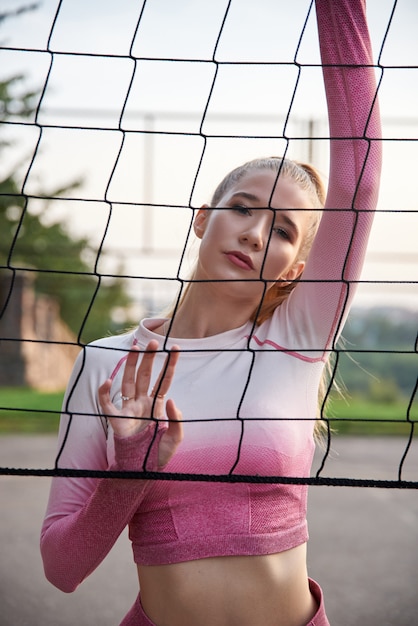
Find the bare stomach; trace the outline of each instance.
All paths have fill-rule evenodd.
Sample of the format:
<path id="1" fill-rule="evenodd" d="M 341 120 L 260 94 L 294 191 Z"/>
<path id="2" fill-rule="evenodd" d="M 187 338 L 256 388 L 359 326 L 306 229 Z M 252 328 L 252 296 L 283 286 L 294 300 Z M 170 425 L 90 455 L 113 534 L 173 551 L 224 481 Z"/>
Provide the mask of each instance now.
<path id="1" fill-rule="evenodd" d="M 168 565 L 148 566 L 138 566 L 142 605 L 149 619 L 159 626 L 305 626 L 314 615 L 317 607 L 309 590 L 306 566 L 306 544 L 281 553 L 262 556 L 217 557 Z"/>

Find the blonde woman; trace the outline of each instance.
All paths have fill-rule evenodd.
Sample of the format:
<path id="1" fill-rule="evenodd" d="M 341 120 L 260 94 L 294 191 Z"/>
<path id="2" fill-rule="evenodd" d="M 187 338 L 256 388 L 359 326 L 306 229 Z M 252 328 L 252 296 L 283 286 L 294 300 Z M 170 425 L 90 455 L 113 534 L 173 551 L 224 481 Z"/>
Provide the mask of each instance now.
<path id="1" fill-rule="evenodd" d="M 195 216 L 194 230 L 201 243 L 193 279 L 169 318 L 143 320 L 132 333 L 96 341 L 81 352 L 68 387 L 60 428 L 60 467 L 93 470 L 149 471 L 173 474 L 308 477 L 312 462 L 319 385 L 327 359 L 347 315 L 361 269 L 377 198 L 380 172 L 379 116 L 375 100 L 376 88 L 363 0 L 317 0 L 316 6 L 330 124 L 331 166 L 326 204 L 320 180 L 312 167 L 277 158 L 257 159 L 231 172 L 219 185 L 210 204 L 201 208 Z M 275 483 L 58 477 L 53 480 L 41 541 L 46 576 L 63 591 L 72 592 L 103 560 L 124 528 L 128 525 L 141 589 L 136 602 L 121 623 L 125 626 L 326 626 L 328 622 L 320 586 L 308 577 L 306 561 L 307 526 L 306 521 L 307 485 Z"/>

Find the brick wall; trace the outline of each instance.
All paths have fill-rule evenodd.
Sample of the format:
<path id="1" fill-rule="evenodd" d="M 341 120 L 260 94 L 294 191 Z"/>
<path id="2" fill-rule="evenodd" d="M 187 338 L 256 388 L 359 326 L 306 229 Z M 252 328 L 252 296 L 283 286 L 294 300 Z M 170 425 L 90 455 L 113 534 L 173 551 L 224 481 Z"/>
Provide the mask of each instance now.
<path id="1" fill-rule="evenodd" d="M 79 351 L 79 347 L 75 345 L 76 338 L 60 318 L 59 306 L 52 297 L 36 295 L 33 288 L 33 272 L 16 273 L 14 281 L 12 272 L 2 271 L 0 275 L 0 311 L 4 311 L 0 319 L 0 386 L 26 386 L 45 391 L 58 391 L 65 388 L 75 359 Z M 9 294 L 7 305 L 4 309 Z"/>

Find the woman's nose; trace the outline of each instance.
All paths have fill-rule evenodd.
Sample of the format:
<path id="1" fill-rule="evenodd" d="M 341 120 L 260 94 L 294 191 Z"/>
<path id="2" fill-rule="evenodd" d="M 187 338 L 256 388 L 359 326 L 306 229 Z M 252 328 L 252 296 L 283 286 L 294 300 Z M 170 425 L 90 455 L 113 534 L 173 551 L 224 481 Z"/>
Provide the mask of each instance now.
<path id="1" fill-rule="evenodd" d="M 267 220 L 257 219 L 242 232 L 240 236 L 240 241 L 248 244 L 258 250 L 262 250 L 268 238 L 271 222 L 267 223 Z"/>

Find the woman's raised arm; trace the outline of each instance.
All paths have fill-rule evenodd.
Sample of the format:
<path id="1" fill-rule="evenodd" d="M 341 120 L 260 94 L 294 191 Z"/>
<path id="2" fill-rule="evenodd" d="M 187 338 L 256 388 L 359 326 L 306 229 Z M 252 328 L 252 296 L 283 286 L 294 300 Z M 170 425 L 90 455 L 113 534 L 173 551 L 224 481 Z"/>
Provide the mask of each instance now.
<path id="1" fill-rule="evenodd" d="M 292 295 L 292 313 L 304 315 L 303 325 L 308 347 L 330 348 L 340 331 L 348 313 L 360 276 L 378 197 L 381 167 L 381 134 L 375 74 L 364 0 L 315 0 L 321 56 L 328 111 L 330 138 L 330 160 L 329 187 L 323 216 L 303 275 L 302 284 L 297 287 Z"/>

